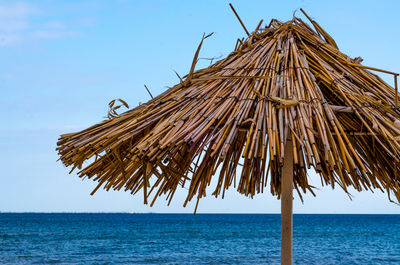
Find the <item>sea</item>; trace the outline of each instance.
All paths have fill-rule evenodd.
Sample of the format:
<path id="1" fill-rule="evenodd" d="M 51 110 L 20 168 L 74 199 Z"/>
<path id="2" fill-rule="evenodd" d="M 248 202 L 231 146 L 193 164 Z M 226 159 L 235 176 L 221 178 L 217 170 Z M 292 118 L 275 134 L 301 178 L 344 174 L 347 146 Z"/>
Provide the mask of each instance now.
<path id="1" fill-rule="evenodd" d="M 280 214 L 143 214 L 99 213 L 0 213 L 0 264 L 280 264 Z M 400 264 L 400 215 L 349 215 L 295 214 L 293 218 L 293 264 Z"/>

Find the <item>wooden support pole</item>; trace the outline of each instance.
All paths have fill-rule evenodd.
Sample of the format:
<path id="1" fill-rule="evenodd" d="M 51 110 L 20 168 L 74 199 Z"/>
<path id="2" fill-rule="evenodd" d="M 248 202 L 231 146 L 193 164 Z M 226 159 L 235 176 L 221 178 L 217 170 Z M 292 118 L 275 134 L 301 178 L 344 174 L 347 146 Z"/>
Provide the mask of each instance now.
<path id="1" fill-rule="evenodd" d="M 293 216 L 292 218 L 293 210 L 293 142 L 289 138 L 285 146 L 284 158 L 284 162 L 282 170 L 281 189 L 281 265 L 292 265 L 292 232 L 293 228 L 292 224 Z"/>
<path id="2" fill-rule="evenodd" d="M 394 75 L 395 92 L 396 93 L 395 96 L 395 108 L 399 108 L 398 100 L 399 102 L 398 93 L 397 77 L 399 75 Z"/>

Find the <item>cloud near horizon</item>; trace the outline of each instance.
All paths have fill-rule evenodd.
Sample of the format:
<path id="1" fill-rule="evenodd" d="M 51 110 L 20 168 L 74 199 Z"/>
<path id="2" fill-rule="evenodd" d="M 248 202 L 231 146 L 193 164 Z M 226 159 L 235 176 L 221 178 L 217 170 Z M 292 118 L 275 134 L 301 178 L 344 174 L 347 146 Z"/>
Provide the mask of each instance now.
<path id="1" fill-rule="evenodd" d="M 22 2 L 0 2 L 0 46 L 9 46 L 23 43 L 28 41 L 37 40 L 44 40 L 66 38 L 80 36 L 82 33 L 79 28 L 92 25 L 93 21 L 88 18 L 83 18 L 79 20 L 66 22 L 62 21 L 50 20 L 38 22 L 34 20 L 45 13 L 39 8 L 30 4 Z"/>

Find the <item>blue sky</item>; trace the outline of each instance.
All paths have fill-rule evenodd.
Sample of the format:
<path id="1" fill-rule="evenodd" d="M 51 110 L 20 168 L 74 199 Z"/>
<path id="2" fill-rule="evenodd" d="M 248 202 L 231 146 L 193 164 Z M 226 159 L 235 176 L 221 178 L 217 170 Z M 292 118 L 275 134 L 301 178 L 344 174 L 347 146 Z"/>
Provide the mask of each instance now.
<path id="1" fill-rule="evenodd" d="M 134 197 L 127 193 L 98 191 L 95 196 L 88 195 L 96 185 L 89 180 L 82 181 L 57 161 L 56 142 L 60 134 L 80 130 L 102 120 L 106 114 L 108 102 L 116 98 L 123 98 L 133 107 L 150 99 L 142 84 L 146 84 L 155 96 L 179 81 L 173 70 L 184 76 L 188 71 L 195 51 L 203 33 L 216 33 L 203 44 L 200 57 L 226 56 L 234 47 L 237 37 L 244 37 L 244 32 L 228 6 L 229 1 L 112 1 L 0 1 L 0 109 L 2 114 L 0 118 L 0 211 L 41 211 L 96 212 L 100 211 L 149 212 L 193 212 L 193 204 L 183 209 L 184 191 L 178 193 L 169 208 L 161 198 L 152 209 L 142 204 L 142 196 Z M 290 20 L 294 11 L 301 7 L 334 37 L 341 51 L 352 57 L 360 56 L 364 58 L 363 64 L 400 72 L 400 29 L 399 25 L 400 1 L 289 1 L 232 1 L 249 30 L 253 30 L 262 18 L 266 24 L 271 19 Z M 400 213 L 400 207 L 388 201 L 386 195 L 379 192 L 353 192 L 354 197 L 351 202 L 343 191 L 320 186 L 319 177 L 310 171 L 312 182 L 320 189 L 316 191 L 317 197 L 307 196 L 303 205 L 296 195 L 294 213 Z M 280 202 L 269 194 L 258 195 L 252 200 L 238 194 L 232 188 L 224 200 L 208 197 L 200 202 L 198 212 L 225 212 L 278 213 L 280 209 Z M 392 86 L 392 76 L 381 75 Z M 208 61 L 201 61 L 197 67 L 207 67 Z"/>

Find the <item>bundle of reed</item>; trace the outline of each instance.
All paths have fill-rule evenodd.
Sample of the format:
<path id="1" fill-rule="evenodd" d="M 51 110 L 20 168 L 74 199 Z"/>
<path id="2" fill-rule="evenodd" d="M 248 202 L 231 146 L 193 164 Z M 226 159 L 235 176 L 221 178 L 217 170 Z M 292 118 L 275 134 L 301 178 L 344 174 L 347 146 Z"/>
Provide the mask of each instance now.
<path id="1" fill-rule="evenodd" d="M 195 196 L 199 199 L 204 196 L 213 176 L 219 174 L 213 194 L 216 198 L 233 184 L 238 192 L 252 197 L 263 191 L 269 182 L 271 193 L 279 196 L 281 191 L 281 178 L 286 142 L 292 139 L 294 175 L 293 185 L 300 196 L 313 188 L 308 182 L 307 169 L 313 167 L 320 176 L 323 185 L 339 186 L 346 191 L 350 185 L 359 191 L 377 189 L 391 193 L 400 201 L 400 110 L 397 105 L 398 93 L 379 77 L 366 69 L 371 68 L 360 65 L 361 58 L 353 59 L 340 52 L 334 40 L 313 20 L 314 30 L 299 18 L 294 18 L 284 23 L 273 19 L 266 28 L 261 28 L 261 22 L 247 38 L 238 40 L 234 51 L 225 58 L 204 69 L 194 71 L 204 36 L 196 52 L 189 74 L 182 78 L 180 83 L 144 104 L 79 132 L 61 135 L 57 149 L 63 164 L 81 169 L 78 176 L 91 178 L 99 183 L 93 193 L 99 188 L 130 191 L 133 195 L 142 189 L 145 204 L 152 194 L 151 206 L 160 195 L 167 194 L 166 199 L 170 202 L 177 188 L 188 184 L 188 193 L 184 206 Z M 94 159 L 82 169 L 83 163 L 90 158 Z"/>

